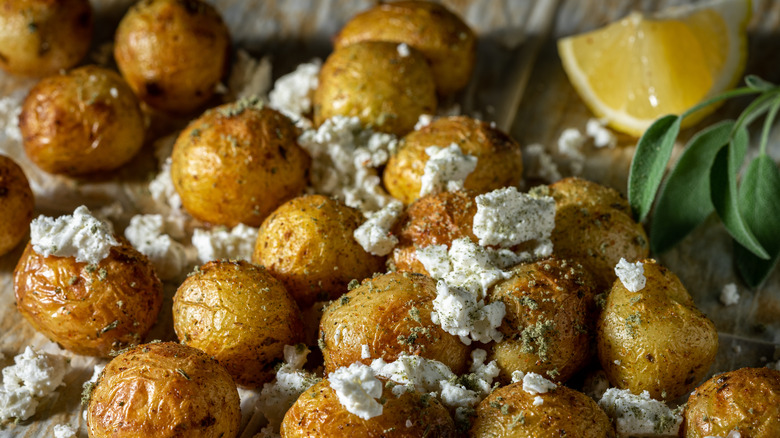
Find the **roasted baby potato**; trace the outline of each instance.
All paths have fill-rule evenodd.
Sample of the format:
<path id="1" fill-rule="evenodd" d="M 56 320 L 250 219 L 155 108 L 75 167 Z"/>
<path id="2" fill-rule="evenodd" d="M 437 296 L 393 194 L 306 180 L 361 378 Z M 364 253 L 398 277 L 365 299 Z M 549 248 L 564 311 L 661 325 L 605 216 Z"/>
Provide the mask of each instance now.
<path id="1" fill-rule="evenodd" d="M 96 265 L 83 262 L 76 262 L 74 257 L 41 256 L 28 244 L 14 271 L 14 284 L 17 309 L 40 332 L 63 347 L 78 354 L 103 357 L 109 357 L 111 352 L 133 345 L 139 344 L 155 322 L 162 303 L 162 285 L 148 259 L 120 238 L 120 245 L 112 247 L 108 256 Z"/>
<path id="2" fill-rule="evenodd" d="M 552 257 L 535 262 L 517 265 L 511 271 L 513 276 L 496 284 L 488 293 L 488 302 L 502 301 L 506 308 L 506 315 L 499 329 L 505 336 L 502 340 L 491 345 L 491 359 L 496 360 L 502 381 L 509 382 L 513 371 L 535 372 L 552 381 L 565 382 L 588 362 L 593 329 L 593 319 L 595 284 L 591 276 L 577 263 Z"/>
<path id="3" fill-rule="evenodd" d="M 523 383 L 520 382 L 501 387 L 494 391 L 477 406 L 476 414 L 468 437 L 541 438 L 575 437 L 582 438 L 615 438 L 615 432 L 608 417 L 594 401 L 581 392 L 562 386 L 546 393 L 533 395 L 523 389 Z M 538 405 L 534 400 L 539 396 L 544 403 Z"/>
<path id="4" fill-rule="evenodd" d="M 682 429 L 684 438 L 703 438 L 707 436 L 719 436 L 726 437 L 733 430 L 737 430 L 742 438 L 767 438 L 780 436 L 780 371 L 772 370 L 768 368 L 743 368 L 714 376 L 694 390 L 690 396 L 686 405 Z"/>
<path id="5" fill-rule="evenodd" d="M 121 437 L 236 437 L 239 431 L 241 416 L 238 392 L 235 384 L 226 370 L 206 354 L 194 348 L 170 342 L 139 345 L 127 350 L 108 363 L 88 397 L 87 418 L 89 436 L 94 438 Z"/>
<path id="6" fill-rule="evenodd" d="M 642 225 L 633 220 L 628 204 L 620 194 L 612 189 L 577 178 L 567 178 L 549 186 L 549 193 L 556 201 L 555 228 L 552 233 L 551 238 L 555 254 L 560 257 L 576 260 L 594 275 L 600 289 L 607 290 L 616 279 L 614 268 L 621 258 L 633 262 L 648 257 L 649 253 L 648 239 Z"/>
<path id="7" fill-rule="evenodd" d="M 80 175 L 116 169 L 127 162 L 139 151 L 143 144 L 145 128 L 142 114 L 135 96 L 132 91 L 117 73 L 98 66 L 85 66 L 64 74 L 59 74 L 42 79 L 30 92 L 24 101 L 19 119 L 19 123 L 27 155 L 40 169 L 55 174 Z"/>
<path id="8" fill-rule="evenodd" d="M 205 264 L 183 282 L 176 292 L 173 302 L 173 322 L 176 333 L 183 344 L 202 350 L 215 359 L 227 370 L 238 384 L 256 389 L 275 377 L 274 366 L 282 360 L 284 346 L 297 344 L 303 340 L 303 329 L 299 308 L 280 282 L 264 269 L 243 261 L 213 261 Z"/>
<path id="9" fill-rule="evenodd" d="M 429 65 L 421 53 L 412 48 L 407 56 L 400 55 L 396 43 L 382 42 L 361 42 L 335 50 L 327 59 L 320 72 L 319 85 L 314 94 L 314 122 L 318 126 L 333 116 L 357 116 L 364 125 L 376 131 L 391 133 L 400 136 L 412 131 L 421 114 L 435 114 L 437 103 L 434 80 Z"/>
<path id="10" fill-rule="evenodd" d="M 399 1 L 401 2 L 383 3 L 357 15 L 347 22 L 335 39 L 334 44 L 336 49 L 362 41 L 385 41 L 406 44 L 422 52 L 431 65 L 438 93 L 442 95 L 449 95 L 465 87 L 469 80 L 474 66 L 476 53 L 476 38 L 472 30 L 456 15 L 440 4 L 426 1 Z"/>
<path id="11" fill-rule="evenodd" d="M 611 385 L 638 394 L 647 389 L 652 398 L 660 400 L 673 400 L 691 390 L 706 374 L 714 360 L 718 347 L 718 336 L 714 325 L 695 305 L 691 297 L 676 275 L 650 258 L 642 261 L 646 280 L 645 287 L 636 292 L 629 291 L 618 278 L 615 282 L 607 297 L 605 306 L 598 321 L 597 338 L 599 360 Z"/>
<path id="12" fill-rule="evenodd" d="M 324 379 L 303 393 L 284 417 L 281 427 L 281 436 L 285 438 L 354 436 L 359 437 L 413 438 L 418 437 L 457 437 L 455 424 L 447 410 L 436 397 L 412 391 L 404 393 L 397 398 L 386 385 L 383 389 L 383 411 L 381 415 L 365 420 L 347 411 L 338 398 L 329 381 Z"/>
<path id="13" fill-rule="evenodd" d="M 279 205 L 302 192 L 306 185 L 310 157 L 297 143 L 298 130 L 287 117 L 255 100 L 249 99 L 228 104 L 209 110 L 183 130 L 177 139 L 172 154 L 171 177 L 184 207 L 192 216 L 215 225 L 236 226 L 239 222 L 256 228 Z"/>
<path id="14" fill-rule="evenodd" d="M 93 31 L 92 9 L 89 0 L 5 0 L 0 8 L 0 68 L 16 75 L 33 76 L 47 76 L 75 65 L 85 56 L 89 48 Z"/>
<path id="15" fill-rule="evenodd" d="M 478 241 L 472 230 L 473 219 L 477 209 L 474 193 L 462 190 L 453 192 L 442 192 L 420 198 L 409 206 L 397 223 L 394 234 L 398 236 L 399 242 L 393 253 L 393 261 L 398 271 L 408 271 L 428 274 L 421 262 L 416 257 L 416 249 L 432 245 L 451 245 L 452 241 L 462 237 L 469 237 L 474 243 Z"/>
<path id="16" fill-rule="evenodd" d="M 364 221 L 363 215 L 357 210 L 347 206 L 338 200 L 319 195 L 307 195 L 290 200 L 281 206 L 268 217 L 260 227 L 253 255 L 254 262 L 265 267 L 282 282 L 301 308 L 306 308 L 318 300 L 336 299 L 347 292 L 349 282 L 354 279 L 361 280 L 384 270 L 384 258 L 368 254 L 353 237 L 354 230 Z"/>
<path id="17" fill-rule="evenodd" d="M 32 219 L 35 202 L 34 197 L 28 181 L 23 171 L 16 162 L 9 157 L 0 154 L 0 257 L 12 250 L 27 234 Z"/>
<path id="18" fill-rule="evenodd" d="M 120 22 L 115 37 L 114 56 L 120 71 L 140 99 L 154 108 L 173 113 L 189 113 L 201 107 L 212 97 L 217 86 L 227 69 L 230 44 L 229 32 L 219 13 L 209 4 L 200 0 L 144 0 L 134 4 Z"/>
<path id="19" fill-rule="evenodd" d="M 389 193 L 407 205 L 419 197 L 424 169 L 429 157 L 425 149 L 432 146 L 445 148 L 454 143 L 458 145 L 463 153 L 477 157 L 476 169 L 465 179 L 464 187 L 473 190 L 478 194 L 509 186 L 517 185 L 522 180 L 522 153 L 519 144 L 489 123 L 463 116 L 439 118 L 419 130 L 411 132 L 403 139 L 398 152 L 390 157 L 383 175 L 383 182 Z"/>
<path id="20" fill-rule="evenodd" d="M 438 325 L 431 322 L 431 314 L 436 296 L 436 282 L 429 277 L 420 274 L 406 273 L 389 273 L 366 280 L 326 308 L 320 324 L 320 343 L 327 373 L 359 361 L 369 366 L 373 359 L 381 358 L 388 362 L 395 361 L 400 354 L 408 353 L 439 361 L 445 364 L 457 374 L 462 373 L 465 369 L 470 349 L 455 336 L 447 333 Z M 369 358 L 362 357 L 362 347 L 368 345 Z"/>

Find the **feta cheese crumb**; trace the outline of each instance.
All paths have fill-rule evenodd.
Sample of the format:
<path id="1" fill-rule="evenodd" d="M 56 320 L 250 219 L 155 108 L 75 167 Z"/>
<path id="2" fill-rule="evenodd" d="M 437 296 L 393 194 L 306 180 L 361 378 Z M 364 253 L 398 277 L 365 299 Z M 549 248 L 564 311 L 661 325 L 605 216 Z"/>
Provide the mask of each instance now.
<path id="1" fill-rule="evenodd" d="M 450 261 L 448 255 L 448 249 L 446 245 L 430 245 L 426 247 L 416 249 L 415 257 L 421 262 L 428 273 L 431 277 L 437 279 L 444 278 L 451 270 Z"/>
<path id="2" fill-rule="evenodd" d="M 63 356 L 40 352 L 36 352 L 28 346 L 22 354 L 15 356 L 15 364 L 2 369 L 3 385 L 0 389 L 0 423 L 10 419 L 26 420 L 34 415 L 39 400 L 55 391 L 57 387 L 61 386 L 67 371 L 66 360 Z"/>
<path id="3" fill-rule="evenodd" d="M 235 60 L 233 64 L 228 82 L 228 87 L 231 92 L 231 97 L 237 100 L 250 97 L 266 95 L 270 87 L 272 74 L 272 67 L 268 56 L 258 60 L 252 57 L 249 53 L 242 49 L 238 49 Z"/>
<path id="4" fill-rule="evenodd" d="M 252 254 L 259 229 L 240 224 L 229 230 L 224 227 L 218 227 L 212 230 L 195 229 L 192 238 L 192 244 L 196 249 L 198 254 L 198 258 L 201 263 L 205 263 L 209 261 L 226 259 L 251 261 Z"/>
<path id="5" fill-rule="evenodd" d="M 561 134 L 558 140 L 558 149 L 560 154 L 570 159 L 570 166 L 572 173 L 576 175 L 581 174 L 585 163 L 585 156 L 581 149 L 587 139 L 580 131 L 574 128 L 566 128 Z"/>
<path id="6" fill-rule="evenodd" d="M 347 367 L 341 367 L 332 372 L 328 378 L 331 387 L 335 391 L 340 403 L 344 406 L 347 411 L 365 420 L 381 415 L 384 407 L 377 401 L 382 395 L 382 382 L 376 378 L 372 368 L 360 363 L 354 363 Z"/>
<path id="7" fill-rule="evenodd" d="M 413 424 L 411 420 L 409 419 L 407 419 L 405 424 L 406 428 L 409 428 L 413 426 Z"/>
<path id="8" fill-rule="evenodd" d="M 506 248 L 531 240 L 548 241 L 555 226 L 555 200 L 549 196 L 535 196 L 519 192 L 515 187 L 507 187 L 476 196 L 477 211 L 473 220 L 473 232 L 479 239 L 479 244 L 483 246 L 490 245 L 496 245 Z"/>
<path id="9" fill-rule="evenodd" d="M 353 234 L 356 241 L 362 246 L 365 251 L 377 256 L 383 256 L 389 254 L 398 243 L 398 238 L 391 233 L 391 230 L 400 217 L 403 211 L 403 204 L 397 201 L 392 201 L 378 211 L 367 215 L 367 220 L 356 229 Z"/>
<path id="10" fill-rule="evenodd" d="M 617 276 L 626 289 L 632 292 L 637 292 L 645 287 L 646 283 L 646 278 L 644 275 L 644 268 L 642 262 L 630 263 L 622 257 L 614 269 Z"/>
<path id="11" fill-rule="evenodd" d="M 55 219 L 41 215 L 32 221 L 30 226 L 31 234 L 31 241 L 34 251 L 43 256 L 75 257 L 76 262 L 98 263 L 109 255 L 111 247 L 120 245 L 114 237 L 112 227 L 107 223 L 100 220 L 93 216 L 87 207 L 80 206 L 70 215 L 65 215 Z"/>
<path id="12" fill-rule="evenodd" d="M 779 360 L 775 362 L 770 362 L 765 365 L 765 367 L 779 371 L 780 371 L 780 360 Z"/>
<path id="13" fill-rule="evenodd" d="M 167 137 L 155 142 L 155 146 L 160 145 L 159 154 L 162 164 L 159 172 L 153 180 L 149 183 L 148 188 L 150 195 L 150 199 L 143 203 L 143 213 L 149 213 L 160 214 L 164 217 L 167 233 L 175 239 L 184 239 L 187 223 L 191 218 L 182 208 L 182 203 L 179 195 L 176 191 L 172 181 L 170 170 L 172 162 L 169 151 L 162 151 L 167 148 L 168 143 L 172 146 L 175 138 Z"/>
<path id="14" fill-rule="evenodd" d="M 434 116 L 430 114 L 421 114 L 418 118 L 418 120 L 414 127 L 414 130 L 417 131 L 431 124 L 434 118 Z"/>
<path id="15" fill-rule="evenodd" d="M 544 402 L 543 398 L 540 396 L 535 396 L 533 402 L 533 406 L 538 406 L 543 404 Z"/>
<path id="16" fill-rule="evenodd" d="M 321 61 L 315 58 L 312 62 L 300 64 L 295 71 L 281 77 L 274 83 L 274 88 L 269 94 L 269 105 L 273 108 L 278 110 L 289 117 L 298 124 L 300 120 L 305 120 L 308 122 L 306 115 L 312 112 L 312 100 L 313 94 L 318 86 L 318 77 L 321 67 Z"/>
<path id="17" fill-rule="evenodd" d="M 540 179 L 546 182 L 551 183 L 563 178 L 555 162 L 550 154 L 546 150 L 545 146 L 541 144 L 535 143 L 525 147 L 523 157 L 524 173 L 527 178 L 534 179 Z"/>
<path id="18" fill-rule="evenodd" d="M 740 294 L 738 292 L 736 284 L 730 283 L 723 286 L 720 296 L 721 303 L 725 306 L 729 306 L 734 305 L 738 303 L 740 298 Z"/>
<path id="19" fill-rule="evenodd" d="M 555 389 L 558 386 L 553 382 L 536 373 L 530 372 L 525 374 L 522 381 L 523 383 L 523 390 L 532 395 L 543 394 Z"/>
<path id="20" fill-rule="evenodd" d="M 371 358 L 370 348 L 368 344 L 363 344 L 361 347 L 361 359 L 367 359 Z"/>
<path id="21" fill-rule="evenodd" d="M 525 376 L 525 373 L 519 370 L 516 370 L 512 372 L 511 379 L 511 383 L 513 383 L 522 382 Z"/>
<path id="22" fill-rule="evenodd" d="M 129 242 L 140 252 L 148 257 L 154 267 L 156 272 L 161 279 L 166 280 L 178 277 L 187 265 L 187 257 L 184 245 L 174 240 L 166 233 L 164 221 L 162 215 L 137 215 L 132 218 L 124 233 Z"/>
<path id="23" fill-rule="evenodd" d="M 453 191 L 463 188 L 463 183 L 470 173 L 473 172 L 477 164 L 477 157 L 463 153 L 457 144 L 453 143 L 444 148 L 434 146 L 427 147 L 425 151 L 429 158 L 424 167 L 424 172 L 421 179 L 420 197 L 437 193 L 445 189 Z"/>
<path id="24" fill-rule="evenodd" d="M 506 312 L 504 302 L 494 302 L 486 305 L 483 299 L 478 300 L 474 294 L 462 288 L 448 285 L 444 280 L 438 280 L 437 285 L 437 295 L 433 303 L 433 310 L 431 314 L 432 322 L 439 325 L 448 333 L 458 336 L 464 344 L 470 345 L 473 340 L 482 342 L 499 341 L 503 339 L 503 335 L 497 329 L 501 324 Z"/>
<path id="25" fill-rule="evenodd" d="M 400 57 L 408 57 L 410 54 L 410 50 L 409 46 L 405 43 L 402 43 L 397 46 L 397 51 Z"/>
<path id="26" fill-rule="evenodd" d="M 20 143 L 22 142 L 22 136 L 18 122 L 22 109 L 21 103 L 25 96 L 23 93 L 15 93 L 12 95 L 0 98 L 0 133 L 4 133 L 7 138 L 15 142 Z"/>
<path id="27" fill-rule="evenodd" d="M 71 426 L 67 424 L 56 424 L 53 429 L 54 434 L 54 438 L 76 438 L 76 430 Z"/>
<path id="28" fill-rule="evenodd" d="M 269 422 L 269 432 L 278 433 L 282 421 L 285 414 L 303 392 L 321 380 L 315 375 L 302 369 L 310 350 L 303 343 L 295 346 L 286 345 L 283 350 L 284 358 L 284 363 L 278 370 L 274 381 L 263 385 L 256 407 L 265 417 Z"/>
<path id="29" fill-rule="evenodd" d="M 586 124 L 586 134 L 593 139 L 593 143 L 595 147 L 600 148 L 606 147 L 613 148 L 617 145 L 617 138 L 612 132 L 612 131 L 606 128 L 607 119 L 600 119 L 590 118 Z"/>
<path id="30" fill-rule="evenodd" d="M 623 390 L 615 388 L 608 388 L 598 404 L 615 422 L 617 432 L 620 437 L 654 435 L 677 435 L 682 419 L 681 414 L 672 410 L 662 402 L 652 399 L 647 391 L 643 391 L 640 395 L 634 395 L 628 390 Z"/>

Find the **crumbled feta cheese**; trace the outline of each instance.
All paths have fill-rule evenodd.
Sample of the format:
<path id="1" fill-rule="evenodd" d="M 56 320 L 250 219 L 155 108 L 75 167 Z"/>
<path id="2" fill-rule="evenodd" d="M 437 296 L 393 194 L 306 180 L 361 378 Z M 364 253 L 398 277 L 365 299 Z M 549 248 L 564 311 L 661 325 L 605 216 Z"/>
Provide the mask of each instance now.
<path id="1" fill-rule="evenodd" d="M 239 224 L 229 230 L 224 227 L 218 227 L 212 230 L 195 229 L 192 238 L 192 244 L 196 249 L 198 254 L 198 258 L 201 263 L 205 263 L 209 261 L 226 259 L 251 261 L 252 256 L 256 239 L 257 239 L 258 229 L 243 224 Z"/>
<path id="2" fill-rule="evenodd" d="M 356 241 L 362 246 L 365 251 L 377 256 L 383 256 L 389 254 L 398 243 L 398 238 L 391 233 L 391 230 L 400 217 L 403 211 L 403 204 L 397 201 L 392 201 L 380 210 L 373 213 L 367 214 L 367 220 L 356 229 L 353 234 Z"/>
<path id="3" fill-rule="evenodd" d="M 706 436 L 703 438 L 741 438 L 741 434 L 740 432 L 736 430 L 731 430 L 726 437 L 714 436 Z"/>
<path id="4" fill-rule="evenodd" d="M 730 283 L 725 285 L 722 289 L 720 296 L 720 300 L 723 305 L 728 306 L 734 305 L 738 303 L 740 298 L 740 294 L 738 292 L 736 284 Z"/>
<path id="5" fill-rule="evenodd" d="M 442 148 L 435 146 L 428 147 L 425 151 L 429 158 L 424 167 L 424 172 L 421 179 L 420 197 L 440 192 L 445 189 L 452 191 L 462 189 L 465 180 L 471 172 L 473 172 L 477 164 L 477 157 L 463 153 L 457 144 L 453 143 L 447 147 Z"/>
<path id="6" fill-rule="evenodd" d="M 531 240 L 548 241 L 555 226 L 555 200 L 549 196 L 536 196 L 520 192 L 514 187 L 507 187 L 476 196 L 477 211 L 473 220 L 473 232 L 479 239 L 479 244 L 483 246 L 496 245 L 506 248 Z"/>
<path id="7" fill-rule="evenodd" d="M 150 182 L 149 187 L 150 194 L 155 201 L 161 204 L 166 205 L 173 209 L 179 209 L 183 206 L 179 195 L 176 191 L 171 178 L 170 167 L 171 169 L 172 159 L 168 156 L 163 162 L 160 173 Z"/>
<path id="8" fill-rule="evenodd" d="M 406 57 L 410 56 L 410 50 L 409 46 L 405 43 L 402 43 L 397 46 L 397 51 L 400 57 Z"/>
<path id="9" fill-rule="evenodd" d="M 166 232 L 164 220 L 160 214 L 153 215 L 137 215 L 132 218 L 129 225 L 125 230 L 125 236 L 134 248 L 143 254 L 147 256 L 153 265 L 157 274 L 161 279 L 166 280 L 177 277 L 187 265 L 187 257 L 184 245 L 172 239 Z"/>
<path id="10" fill-rule="evenodd" d="M 539 179 L 551 183 L 563 178 L 556 164 L 551 155 L 547 153 L 545 146 L 535 143 L 525 147 L 523 160 L 524 168 L 524 173 L 526 178 L 535 179 Z"/>
<path id="11" fill-rule="evenodd" d="M 422 129 L 422 128 L 431 124 L 434 118 L 434 116 L 430 114 L 421 114 L 418 118 L 418 120 L 414 127 L 415 132 L 416 131 Z"/>
<path id="12" fill-rule="evenodd" d="M 109 255 L 111 247 L 120 245 L 112 233 L 112 227 L 107 223 L 100 220 L 93 216 L 87 207 L 81 205 L 70 215 L 65 215 L 55 219 L 41 215 L 30 224 L 32 246 L 37 253 L 43 256 L 75 257 L 76 261 L 97 264 Z"/>
<path id="13" fill-rule="evenodd" d="M 413 424 L 411 420 L 409 419 L 407 419 L 405 424 L 406 428 L 409 428 L 413 426 Z"/>
<path id="14" fill-rule="evenodd" d="M 610 130 L 606 128 L 606 119 L 600 119 L 590 118 L 586 124 L 586 134 L 593 139 L 593 143 L 595 147 L 600 148 L 605 147 L 614 148 L 617 143 L 617 138 Z"/>
<path id="15" fill-rule="evenodd" d="M 22 137 L 18 122 L 22 109 L 21 103 L 25 96 L 24 94 L 18 93 L 0 98 L 0 133 L 4 133 L 7 138 L 15 142 L 20 143 L 22 142 Z"/>
<path id="16" fill-rule="evenodd" d="M 511 378 L 511 382 L 513 383 L 522 382 L 525 376 L 525 373 L 519 370 L 516 370 L 512 372 Z"/>
<path id="17" fill-rule="evenodd" d="M 450 285 L 465 289 L 480 299 L 485 297 L 489 288 L 498 281 L 512 276 L 511 272 L 505 272 L 493 265 L 489 252 L 482 247 L 475 244 L 468 238 L 460 238 L 453 241 L 448 252 L 451 269 L 442 279 Z"/>
<path id="18" fill-rule="evenodd" d="M 550 381 L 539 374 L 532 372 L 530 372 L 525 374 L 522 381 L 523 383 L 523 390 L 532 395 L 543 394 L 555 389 L 557 386 L 554 382 Z"/>
<path id="19" fill-rule="evenodd" d="M 775 362 L 770 362 L 765 365 L 765 367 L 779 371 L 780 371 L 780 360 L 779 360 Z"/>
<path id="20" fill-rule="evenodd" d="M 264 57 L 258 61 L 243 49 L 238 49 L 235 60 L 233 64 L 228 82 L 228 87 L 231 92 L 232 97 L 236 100 L 249 97 L 262 96 L 266 94 L 270 88 L 272 73 L 272 68 L 271 63 L 268 57 Z"/>
<path id="21" fill-rule="evenodd" d="M 543 404 L 544 402 L 543 398 L 540 396 L 535 396 L 533 402 L 533 406 L 538 406 Z"/>
<path id="22" fill-rule="evenodd" d="M 382 395 L 382 382 L 375 377 L 375 373 L 371 367 L 358 363 L 354 363 L 347 367 L 341 367 L 332 372 L 328 377 L 331 388 L 335 391 L 340 403 L 349 412 L 365 420 L 381 415 L 384 407 L 377 401 Z"/>
<path id="23" fill-rule="evenodd" d="M 430 245 L 425 247 L 416 249 L 416 257 L 423 265 L 430 276 L 437 279 L 444 278 L 451 270 L 450 262 L 448 254 L 448 249 L 446 245 Z"/>
<path id="24" fill-rule="evenodd" d="M 371 354 L 369 345 L 368 344 L 365 344 L 361 345 L 361 359 L 367 359 L 371 358 Z"/>
<path id="25" fill-rule="evenodd" d="M 616 429 L 620 437 L 656 435 L 671 435 L 676 436 L 682 421 L 681 414 L 668 408 L 663 402 L 652 399 L 647 391 L 643 391 L 640 395 L 634 395 L 628 390 L 623 390 L 615 388 L 609 388 L 598 403 L 601 408 L 615 421 Z"/>
<path id="26" fill-rule="evenodd" d="M 487 357 L 487 353 L 485 350 L 477 348 L 471 352 L 472 364 L 469 371 L 479 380 L 477 385 L 482 392 L 486 393 L 490 392 L 493 380 L 499 375 L 500 371 L 495 360 L 485 363 Z"/>
<path id="27" fill-rule="evenodd" d="M 631 292 L 637 292 L 645 287 L 646 283 L 646 278 L 644 275 L 644 268 L 642 262 L 636 262 L 632 264 L 623 258 L 622 257 L 614 269 L 617 276 L 625 288 Z"/>
<path id="28" fill-rule="evenodd" d="M 484 299 L 477 299 L 474 294 L 460 287 L 448 285 L 444 280 L 438 280 L 437 285 L 437 295 L 433 302 L 433 310 L 431 314 L 432 322 L 441 326 L 444 331 L 453 335 L 459 336 L 463 344 L 470 345 L 472 340 L 483 342 L 500 341 L 504 336 L 497 329 L 501 324 L 506 312 L 504 303 L 499 301 L 485 305 Z"/>
<path id="29" fill-rule="evenodd" d="M 62 383 L 67 371 L 66 360 L 63 356 L 40 352 L 36 352 L 28 346 L 22 354 L 15 356 L 15 364 L 2 369 L 3 385 L 0 389 L 0 422 L 15 418 L 23 421 L 34 415 L 39 399 L 47 396 L 56 390 Z"/>
<path id="30" fill-rule="evenodd" d="M 163 151 L 169 143 L 166 138 L 166 142 L 160 141 L 155 143 L 155 145 L 164 143 L 157 152 L 159 153 L 162 163 L 160 171 L 153 180 L 149 183 L 148 188 L 151 202 L 144 203 L 143 207 L 144 213 L 152 213 L 164 215 L 167 233 L 175 239 L 181 239 L 186 235 L 185 231 L 187 222 L 191 219 L 187 213 L 182 209 L 182 201 L 173 184 L 170 171 L 172 161 L 170 157 L 170 151 Z"/>
<path id="31" fill-rule="evenodd" d="M 275 82 L 273 90 L 269 94 L 270 106 L 290 117 L 293 121 L 306 120 L 306 115 L 312 111 L 312 100 L 313 94 L 318 86 L 318 77 L 321 67 L 321 62 L 318 58 L 311 62 L 300 64 L 293 72 L 281 77 Z"/>
<path id="32" fill-rule="evenodd" d="M 76 430 L 71 426 L 67 424 L 56 424 L 53 429 L 54 434 L 54 438 L 76 438 Z"/>
<path id="33" fill-rule="evenodd" d="M 576 175 L 581 174 L 584 167 L 585 157 L 581 149 L 587 139 L 580 131 L 574 128 L 566 128 L 561 134 L 558 140 L 558 149 L 560 154 L 570 159 L 570 166 L 572 173 Z"/>
<path id="34" fill-rule="evenodd" d="M 305 345 L 299 344 L 295 346 L 286 345 L 283 351 L 285 363 L 277 370 L 275 381 L 263 385 L 257 404 L 257 408 L 269 422 L 268 431 L 277 433 L 285 414 L 302 393 L 319 381 L 318 377 L 302 368 L 310 351 Z"/>

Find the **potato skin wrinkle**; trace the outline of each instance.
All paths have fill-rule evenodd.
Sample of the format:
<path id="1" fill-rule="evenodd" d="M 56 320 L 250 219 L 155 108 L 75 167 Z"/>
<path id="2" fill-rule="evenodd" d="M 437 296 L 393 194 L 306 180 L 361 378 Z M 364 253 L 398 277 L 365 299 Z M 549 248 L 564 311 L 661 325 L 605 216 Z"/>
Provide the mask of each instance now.
<path id="1" fill-rule="evenodd" d="M 35 202 L 34 196 L 24 172 L 18 164 L 9 157 L 0 154 L 0 257 L 9 252 L 20 243 L 28 233 L 30 223 L 32 219 Z"/>

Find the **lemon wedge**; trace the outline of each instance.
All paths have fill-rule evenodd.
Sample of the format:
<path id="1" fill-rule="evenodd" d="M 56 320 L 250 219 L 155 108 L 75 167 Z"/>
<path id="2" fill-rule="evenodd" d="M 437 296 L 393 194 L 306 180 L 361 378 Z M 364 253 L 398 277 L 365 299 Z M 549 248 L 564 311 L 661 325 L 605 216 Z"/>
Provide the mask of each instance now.
<path id="1" fill-rule="evenodd" d="M 639 137 L 656 118 L 668 114 L 680 114 L 705 99 L 734 86 L 739 81 L 745 66 L 747 47 L 746 29 L 751 11 L 750 0 L 718 0 L 701 4 L 672 7 L 651 15 L 634 12 L 621 20 L 591 32 L 565 38 L 558 40 L 558 50 L 568 77 L 581 98 L 596 116 L 606 119 L 612 128 Z M 683 126 L 693 124 L 714 110 L 716 106 L 710 106 L 684 119 Z"/>

